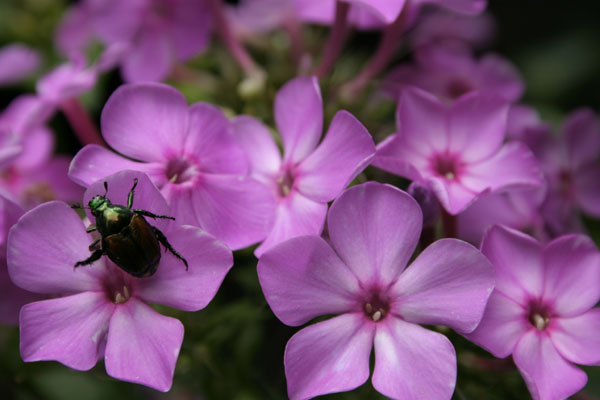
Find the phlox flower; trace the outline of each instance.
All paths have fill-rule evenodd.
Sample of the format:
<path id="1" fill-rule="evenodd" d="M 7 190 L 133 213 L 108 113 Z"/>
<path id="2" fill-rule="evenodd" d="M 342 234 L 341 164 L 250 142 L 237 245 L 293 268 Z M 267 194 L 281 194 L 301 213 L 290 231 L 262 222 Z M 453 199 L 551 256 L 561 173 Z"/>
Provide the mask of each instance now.
<path id="1" fill-rule="evenodd" d="M 496 93 L 511 102 L 517 101 L 522 95 L 524 91 L 524 84 L 517 70 L 510 62 L 499 55 L 491 53 L 486 54 L 479 59 L 475 58 L 469 48 L 463 46 L 433 45 L 427 45 L 415 50 L 415 64 L 405 64 L 395 68 L 387 76 L 382 84 L 383 90 L 394 98 L 398 100 L 402 91 L 407 86 L 414 86 L 436 95 L 447 102 L 454 101 L 464 94 L 477 90 L 485 90 Z"/>
<path id="2" fill-rule="evenodd" d="M 179 225 L 175 222 L 159 219 L 147 221 L 162 231 L 172 245 L 189 262 L 189 270 L 170 253 L 163 253 L 156 274 L 147 278 L 133 278 L 104 257 L 90 265 L 74 268 L 75 263 L 87 259 L 90 255 L 89 245 L 94 241 L 94 235 L 86 233 L 86 227 L 76 212 L 63 202 L 53 201 L 41 205 L 23 215 L 9 233 L 7 259 L 10 276 L 14 283 L 24 289 L 37 293 L 52 295 L 52 299 L 25 304 L 20 313 L 20 351 L 24 361 L 54 360 L 77 370 L 90 370 L 99 359 L 104 359 L 107 372 L 112 377 L 145 385 L 166 392 L 171 386 L 175 365 L 183 338 L 183 325 L 176 319 L 158 314 L 146 303 L 157 303 L 189 311 L 201 310 L 210 302 L 233 263 L 232 253 L 225 245 L 197 227 Z M 138 172 L 124 171 L 106 178 L 108 185 L 107 198 L 115 204 L 125 204 L 134 179 L 138 179 L 133 206 L 161 215 L 169 215 L 170 211 L 164 199 L 146 176 Z M 103 182 L 99 181 L 89 187 L 83 201 L 89 201 L 92 196 L 105 193 Z"/>
<path id="3" fill-rule="evenodd" d="M 497 357 L 503 358 L 511 355 L 535 400 L 565 399 L 586 386 L 587 374 L 572 364 L 596 365 L 600 364 L 600 308 L 592 308 L 600 299 L 600 254 L 592 240 L 582 235 L 568 235 L 559 237 L 544 246 L 529 236 L 506 227 L 496 226 L 487 231 L 480 248 L 495 266 L 496 287 L 490 298 L 480 325 L 467 338 L 481 346 Z"/>
<path id="4" fill-rule="evenodd" d="M 379 144 L 373 165 L 415 181 L 421 181 L 431 187 L 443 207 L 449 214 L 456 215 L 463 211 L 481 194 L 519 188 L 534 188 L 541 185 L 542 177 L 535 157 L 524 144 L 517 142 L 504 143 L 507 116 L 509 105 L 503 98 L 493 93 L 483 92 L 472 92 L 461 97 L 448 107 L 434 96 L 416 88 L 408 88 L 403 91 L 397 111 L 398 132 Z"/>
<path id="5" fill-rule="evenodd" d="M 123 85 L 116 90 L 106 103 L 101 116 L 101 128 L 104 139 L 119 154 L 97 145 L 87 145 L 73 158 L 69 174 L 77 183 L 86 186 L 112 173 L 126 169 L 146 172 L 168 201 L 178 222 L 201 227 L 221 240 L 235 250 L 264 239 L 271 225 L 275 199 L 270 189 L 254 179 L 247 177 L 249 164 L 246 156 L 230 132 L 230 123 L 219 109 L 209 104 L 198 103 L 188 107 L 184 96 L 176 90 L 166 85 L 155 83 Z"/>
<path id="6" fill-rule="evenodd" d="M 20 43 L 13 43 L 0 48 L 0 86 L 13 84 L 27 77 L 35 71 L 39 66 L 41 62 L 40 55 L 34 50 Z"/>
<path id="7" fill-rule="evenodd" d="M 461 332 L 470 332 L 477 326 L 494 285 L 492 265 L 475 247 L 456 239 L 442 239 L 429 246 L 407 267 L 420 236 L 422 217 L 419 206 L 409 195 L 394 187 L 371 182 L 348 188 L 331 206 L 328 217 L 329 242 L 318 236 L 303 236 L 291 239 L 268 250 L 260 257 L 258 265 L 259 280 L 267 301 L 277 317 L 286 325 L 299 326 L 321 315 L 339 315 L 303 328 L 291 338 L 286 347 L 284 360 L 289 398 L 294 400 L 354 389 L 368 380 L 371 348 L 375 347 L 375 365 L 372 380 L 374 388 L 384 395 L 396 399 L 451 399 L 456 379 L 456 356 L 453 346 L 443 334 L 422 328 L 419 324 L 444 325 Z"/>
<path id="8" fill-rule="evenodd" d="M 268 129 L 260 122 L 249 116 L 240 116 L 233 120 L 233 131 L 249 158 L 253 176 L 267 185 L 278 199 L 271 209 L 275 214 L 274 224 L 267 237 L 256 251 L 257 256 L 278 243 L 291 237 L 308 234 L 320 234 L 325 220 L 328 202 L 337 197 L 341 192 L 368 164 L 374 155 L 375 147 L 370 134 L 354 116 L 343 110 L 336 113 L 323 140 L 318 143 L 323 131 L 323 104 L 317 79 L 313 77 L 295 78 L 282 87 L 275 98 L 274 110 L 275 120 L 283 142 L 284 153 L 282 157 Z"/>

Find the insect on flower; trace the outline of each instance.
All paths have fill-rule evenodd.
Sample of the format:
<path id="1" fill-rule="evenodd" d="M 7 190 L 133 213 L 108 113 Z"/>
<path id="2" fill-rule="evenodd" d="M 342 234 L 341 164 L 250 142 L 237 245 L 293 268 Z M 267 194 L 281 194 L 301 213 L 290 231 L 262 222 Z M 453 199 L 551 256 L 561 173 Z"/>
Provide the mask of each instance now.
<path id="1" fill-rule="evenodd" d="M 98 231 L 101 237 L 97 239 L 89 246 L 89 250 L 94 252 L 87 259 L 77 262 L 74 267 L 88 265 L 99 259 L 104 253 L 118 266 L 126 272 L 136 277 L 148 277 L 156 273 L 161 256 L 159 243 L 185 264 L 186 270 L 188 270 L 188 262 L 171 245 L 164 234 L 158 229 L 148 223 L 144 217 L 170 219 L 174 220 L 174 217 L 154 214 L 146 210 L 140 209 L 132 209 L 134 197 L 134 191 L 138 181 L 135 177 L 133 186 L 129 192 L 126 206 L 114 204 L 106 197 L 108 190 L 108 183 L 104 181 L 105 195 L 96 195 L 89 201 L 88 205 L 92 214 L 96 219 L 96 224 L 87 228 L 88 233 Z"/>

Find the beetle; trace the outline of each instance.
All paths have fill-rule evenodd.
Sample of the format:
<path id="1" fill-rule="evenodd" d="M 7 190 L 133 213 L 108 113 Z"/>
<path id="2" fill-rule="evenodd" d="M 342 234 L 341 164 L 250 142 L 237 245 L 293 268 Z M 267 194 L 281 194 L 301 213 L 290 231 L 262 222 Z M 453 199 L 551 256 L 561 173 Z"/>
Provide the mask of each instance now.
<path id="1" fill-rule="evenodd" d="M 104 181 L 105 195 L 96 195 L 89 201 L 88 205 L 92 214 L 96 219 L 96 224 L 87 228 L 86 233 L 96 231 L 102 236 L 89 245 L 89 250 L 94 252 L 87 259 L 77 262 L 73 267 L 85 266 L 97 261 L 104 254 L 120 268 L 135 277 L 150 277 L 156 272 L 161 257 L 160 244 L 183 262 L 187 272 L 189 263 L 171 245 L 164 234 L 158 229 L 148 223 L 144 217 L 175 220 L 175 217 L 154 214 L 146 210 L 140 209 L 132 209 L 134 197 L 134 192 L 138 182 L 135 177 L 133 186 L 129 192 L 126 206 L 114 204 L 106 197 L 108 190 L 108 183 Z"/>

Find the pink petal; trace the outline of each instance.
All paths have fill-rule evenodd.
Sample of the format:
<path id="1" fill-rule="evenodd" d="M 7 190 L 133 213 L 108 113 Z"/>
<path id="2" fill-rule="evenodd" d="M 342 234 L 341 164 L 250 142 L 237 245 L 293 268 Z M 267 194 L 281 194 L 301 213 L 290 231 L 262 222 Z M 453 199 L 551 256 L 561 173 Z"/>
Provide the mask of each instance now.
<path id="1" fill-rule="evenodd" d="M 176 50 L 178 60 L 184 60 L 189 59 L 206 48 L 209 42 L 210 36 L 213 26 L 213 16 L 206 1 L 188 0 L 178 2 L 172 9 L 174 14 L 171 26 L 172 43 Z"/>
<path id="2" fill-rule="evenodd" d="M 215 106 L 204 103 L 196 103 L 189 108 L 189 121 L 188 132 L 184 147 L 186 153 L 195 158 L 203 172 L 222 174 L 238 174 L 245 175 L 248 170 L 248 162 L 246 156 L 230 131 L 230 123 L 220 109 Z"/>
<path id="3" fill-rule="evenodd" d="M 32 130 L 28 135 L 24 137 L 22 143 L 23 151 L 12 165 L 19 169 L 31 169 L 44 164 L 52 157 L 55 142 L 54 134 L 46 126 L 39 126 Z"/>
<path id="4" fill-rule="evenodd" d="M 480 251 L 471 245 L 455 239 L 441 239 L 428 246 L 400 276 L 391 289 L 396 297 L 392 306 L 392 312 L 402 316 L 403 320 L 411 323 L 447 326 L 464 333 L 473 331 L 480 322 L 488 299 L 494 287 L 494 271 L 492 265 Z"/>
<path id="5" fill-rule="evenodd" d="M 235 118 L 231 121 L 233 135 L 243 149 L 250 163 L 252 173 L 260 175 L 272 175 L 278 172 L 282 162 L 280 152 L 268 128 L 255 118 L 243 115 Z"/>
<path id="6" fill-rule="evenodd" d="M 112 94 L 104 107 L 101 117 L 101 125 L 104 138 L 111 147 L 125 155 L 132 158 L 145 161 L 160 161 L 165 159 L 166 155 L 174 153 L 178 154 L 183 147 L 188 120 L 188 110 L 185 98 L 181 93 L 167 85 L 149 83 L 139 84 L 122 85 Z"/>
<path id="7" fill-rule="evenodd" d="M 493 156 L 486 160 L 466 166 L 464 174 L 461 178 L 462 183 L 467 187 L 477 192 L 481 192 L 487 189 L 493 190 L 524 189 L 538 187 L 543 184 L 543 178 L 536 159 L 533 154 L 523 143 L 517 142 L 511 142 L 506 144 Z"/>
<path id="8" fill-rule="evenodd" d="M 107 374 L 117 379 L 145 385 L 164 392 L 168 391 L 171 387 L 175 366 L 183 338 L 184 328 L 179 320 L 161 315 L 156 312 L 149 306 L 133 297 L 127 302 L 117 307 L 110 321 L 108 336 L 105 354 L 105 363 Z"/>
<path id="9" fill-rule="evenodd" d="M 330 238 L 334 248 L 346 265 L 349 266 L 363 285 L 388 285 L 403 271 L 415 248 L 420 235 L 422 224 L 422 213 L 418 204 L 411 196 L 394 187 L 374 182 L 369 182 L 349 188 L 332 204 L 328 217 L 328 226 Z"/>
<path id="10" fill-rule="evenodd" d="M 169 41 L 164 32 L 158 28 L 145 25 L 137 34 L 132 45 L 123 58 L 122 63 L 122 74 L 124 81 L 129 83 L 149 81 L 161 81 L 165 79 L 169 73 L 171 68 L 172 55 Z"/>
<path id="11" fill-rule="evenodd" d="M 436 152 L 443 152 L 447 149 L 448 143 L 448 138 L 446 116 L 448 112 L 444 104 L 433 95 L 416 88 L 406 88 L 402 93 L 396 115 L 399 134 L 403 136 L 408 146 L 421 155 L 427 157 Z"/>
<path id="12" fill-rule="evenodd" d="M 365 9 L 387 24 L 391 24 L 398 16 L 405 6 L 406 0 L 348 0 L 348 2 L 357 6 Z"/>
<path id="13" fill-rule="evenodd" d="M 374 388 L 385 396 L 397 399 L 421 399 L 442 400 L 451 398 L 456 382 L 456 354 L 451 342 L 444 336 L 439 333 L 427 330 L 417 325 L 405 322 L 398 318 L 392 317 L 385 321 L 378 324 L 374 342 L 375 346 L 375 367 L 372 379 Z"/>
<path id="14" fill-rule="evenodd" d="M 600 308 L 595 308 L 583 314 L 570 318 L 557 318 L 553 319 L 548 329 L 548 333 L 554 345 L 560 354 L 569 361 L 579 364 L 590 365 L 600 365 L 600 337 L 598 333 L 600 330 Z"/>
<path id="15" fill-rule="evenodd" d="M 43 296 L 41 295 L 26 291 L 16 286 L 11 280 L 8 273 L 4 257 L 0 257 L 0 324 L 18 326 L 19 312 L 22 306 L 29 303 L 43 299 Z M 6 251 L 3 246 L 1 251 Z"/>
<path id="16" fill-rule="evenodd" d="M 323 203 L 319 203 L 307 198 L 298 192 L 293 192 L 285 198 L 280 201 L 275 210 L 275 217 L 273 225 L 267 237 L 255 251 L 255 255 L 259 257 L 267 250 L 280 243 L 293 237 L 304 235 L 320 235 L 323 229 L 327 211 L 327 204 Z"/>
<path id="17" fill-rule="evenodd" d="M 506 357 L 512 353 L 517 343 L 521 337 L 527 330 L 532 329 L 532 325 L 528 321 L 528 317 L 527 312 L 524 307 L 500 292 L 496 290 L 491 295 L 488 302 L 481 322 L 473 332 L 465 336 L 471 341 L 487 350 L 497 357 L 502 358 Z"/>
<path id="18" fill-rule="evenodd" d="M 89 290 L 102 290 L 101 283 L 98 278 L 98 274 L 102 274 L 104 270 L 104 262 L 100 260 L 91 265 L 74 269 L 75 263 L 88 258 L 90 254 L 88 247 L 94 239 L 85 232 L 85 227 L 80 217 L 67 204 L 57 201 L 51 201 L 43 204 L 26 213 L 9 232 L 7 261 L 9 273 L 13 282 L 24 289 L 38 293 L 70 293 Z"/>
<path id="19" fill-rule="evenodd" d="M 599 218 L 600 214 L 600 164 L 593 164 L 579 169 L 574 176 L 574 194 L 578 203 L 583 211 L 587 214 Z"/>
<path id="20" fill-rule="evenodd" d="M 288 394 L 291 400 L 305 399 L 325 394 L 351 390 L 363 384 L 369 378 L 369 358 L 372 345 L 374 330 L 373 324 L 365 324 L 363 314 L 346 314 L 306 327 L 294 335 L 287 344 L 284 357 Z"/>
<path id="21" fill-rule="evenodd" d="M 204 174 L 200 185 L 193 190 L 192 194 L 194 214 L 200 226 L 220 240 L 224 241 L 232 250 L 241 249 L 264 239 L 271 228 L 276 205 L 274 196 L 270 188 L 251 178 L 228 175 L 222 175 Z M 176 202 L 177 198 L 171 201 Z"/>
<path id="22" fill-rule="evenodd" d="M 596 161 L 600 152 L 600 120 L 593 110 L 587 108 L 583 108 L 575 111 L 569 115 L 562 128 L 562 134 L 566 147 L 570 168 L 575 169 L 586 164 Z"/>
<path id="23" fill-rule="evenodd" d="M 406 137 L 400 134 L 395 134 L 390 136 L 378 145 L 376 155 L 373 160 L 372 165 L 384 170 L 411 180 L 416 181 L 422 179 L 419 171 L 422 171 L 429 167 L 430 162 L 428 158 L 418 153 L 410 144 Z"/>
<path id="24" fill-rule="evenodd" d="M 473 92 L 461 97 L 454 103 L 449 116 L 449 145 L 448 150 L 453 154 L 460 154 L 460 159 L 468 163 L 477 162 L 488 159 L 499 150 L 505 136 L 507 117 L 510 104 L 500 96 L 493 92 L 489 93 L 483 92 Z"/>
<path id="25" fill-rule="evenodd" d="M 59 24 L 55 32 L 54 40 L 57 47 L 62 54 L 68 55 L 83 52 L 87 44 L 91 39 L 93 34 L 88 9 L 84 4 L 80 3 L 68 8 L 63 15 Z"/>
<path id="26" fill-rule="evenodd" d="M 18 43 L 14 43 L 0 48 L 0 86 L 12 84 L 25 78 L 39 67 L 41 60 L 40 55 L 33 49 Z"/>
<path id="27" fill-rule="evenodd" d="M 364 126 L 351 114 L 342 110 L 336 114 L 324 139 L 317 149 L 299 164 L 297 171 L 297 177 L 295 182 L 299 191 L 307 197 L 320 202 L 327 202 L 333 200 L 369 163 L 375 152 L 375 148 L 372 138 Z"/>
<path id="28" fill-rule="evenodd" d="M 133 170 L 144 171 L 148 170 L 148 164 L 132 161 L 109 150 L 102 146 L 92 144 L 84 147 L 77 153 L 71 162 L 69 169 L 69 177 L 78 184 L 86 187 L 99 180 L 107 176 L 123 170 Z"/>
<path id="29" fill-rule="evenodd" d="M 283 142 L 285 161 L 298 162 L 311 153 L 316 146 L 322 134 L 323 124 L 323 105 L 318 80 L 314 77 L 300 77 L 290 81 L 280 89 L 276 96 L 274 106 L 275 121 Z"/>
<path id="30" fill-rule="evenodd" d="M 186 259 L 190 268 L 186 271 L 184 263 L 169 252 L 165 252 L 162 256 L 158 270 L 152 277 L 136 280 L 135 295 L 148 302 L 157 303 L 188 311 L 196 311 L 202 309 L 212 300 L 226 275 L 233 265 L 233 259 L 232 252 L 221 242 L 197 227 L 187 226 L 178 226 L 168 230 L 165 234 L 171 246 Z"/>
<path id="31" fill-rule="evenodd" d="M 457 181 L 434 177 L 429 177 L 427 181 L 437 197 L 440 203 L 449 214 L 454 215 L 458 215 L 463 211 L 478 198 L 478 196 L 487 193 L 487 190 L 480 193 L 474 191 Z"/>
<path id="32" fill-rule="evenodd" d="M 436 3 L 453 11 L 464 14 L 471 15 L 476 15 L 482 12 L 486 8 L 487 4 L 487 0 L 428 0 L 432 3 Z"/>
<path id="33" fill-rule="evenodd" d="M 594 306 L 600 299 L 600 284 L 593 284 L 600 281 L 600 253 L 592 240 L 584 235 L 567 235 L 554 240 L 544 248 L 542 256 L 545 269 L 543 299 L 553 305 L 553 310 L 557 315 L 566 317 L 579 315 Z"/>
<path id="34" fill-rule="evenodd" d="M 481 243 L 481 250 L 493 264 L 495 270 L 496 290 L 525 307 L 529 304 L 530 298 L 538 298 L 542 295 L 544 270 L 542 259 L 542 249 L 539 243 L 533 238 L 518 231 L 502 226 L 494 226 L 487 231 Z"/>
<path id="35" fill-rule="evenodd" d="M 356 305 L 356 295 L 359 291 L 359 285 L 357 280 L 350 270 L 346 267 L 324 239 L 317 236 L 303 236 L 290 239 L 267 251 L 260 258 L 258 265 L 258 277 L 266 299 L 276 316 L 287 325 L 298 326 L 320 315 L 337 314 L 351 311 Z"/>
<path id="36" fill-rule="evenodd" d="M 107 298 L 103 291 L 96 292 L 86 292 L 66 297 L 30 303 L 22 308 L 20 315 L 20 349 L 23 360 L 27 362 L 46 360 L 53 360 L 78 370 L 90 370 L 102 355 L 102 349 L 111 316 L 115 307 Z"/>
<path id="37" fill-rule="evenodd" d="M 555 399 L 564 399 L 574 394 L 585 386 L 588 378 L 584 372 L 567 361 L 557 352 L 548 336 L 533 328 L 521 338 L 513 354 L 513 358 L 525 381 L 534 400 Z"/>

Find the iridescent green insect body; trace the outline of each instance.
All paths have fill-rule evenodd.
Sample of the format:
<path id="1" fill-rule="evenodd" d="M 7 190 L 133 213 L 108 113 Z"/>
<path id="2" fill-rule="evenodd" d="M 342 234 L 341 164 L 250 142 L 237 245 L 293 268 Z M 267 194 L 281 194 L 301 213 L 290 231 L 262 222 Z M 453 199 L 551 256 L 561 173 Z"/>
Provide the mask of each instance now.
<path id="1" fill-rule="evenodd" d="M 149 277 L 155 273 L 161 258 L 160 244 L 183 262 L 187 271 L 188 263 L 171 245 L 161 231 L 148 223 L 144 217 L 154 218 L 175 219 L 169 216 L 156 215 L 148 211 L 140 209 L 132 209 L 135 188 L 138 182 L 136 178 L 128 195 L 127 206 L 117 205 L 112 204 L 106 196 L 108 189 L 107 182 L 104 182 L 105 194 L 95 196 L 89 201 L 88 205 L 92 214 L 96 219 L 96 225 L 88 227 L 87 232 L 97 231 L 101 237 L 96 240 L 89 246 L 89 250 L 94 252 L 87 259 L 76 263 L 75 267 L 88 265 L 101 258 L 105 254 L 120 268 L 135 277 Z"/>

